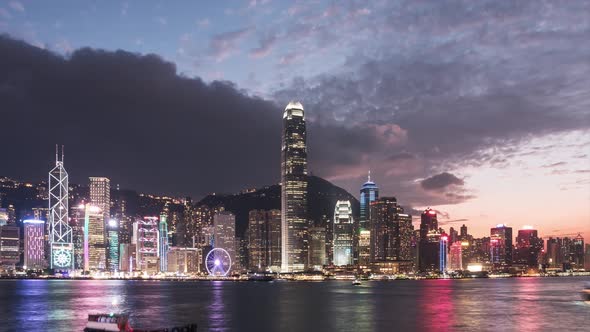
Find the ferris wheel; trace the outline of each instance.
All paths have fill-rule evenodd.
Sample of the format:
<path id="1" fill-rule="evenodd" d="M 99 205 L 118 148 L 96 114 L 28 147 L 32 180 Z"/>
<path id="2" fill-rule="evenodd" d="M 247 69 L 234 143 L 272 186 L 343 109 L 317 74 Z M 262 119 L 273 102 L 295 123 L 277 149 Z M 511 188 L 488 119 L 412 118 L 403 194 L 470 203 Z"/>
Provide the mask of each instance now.
<path id="1" fill-rule="evenodd" d="M 214 248 L 207 254 L 205 262 L 206 268 L 209 275 L 214 276 L 226 276 L 229 272 L 232 264 L 230 255 L 227 251 L 221 248 Z"/>

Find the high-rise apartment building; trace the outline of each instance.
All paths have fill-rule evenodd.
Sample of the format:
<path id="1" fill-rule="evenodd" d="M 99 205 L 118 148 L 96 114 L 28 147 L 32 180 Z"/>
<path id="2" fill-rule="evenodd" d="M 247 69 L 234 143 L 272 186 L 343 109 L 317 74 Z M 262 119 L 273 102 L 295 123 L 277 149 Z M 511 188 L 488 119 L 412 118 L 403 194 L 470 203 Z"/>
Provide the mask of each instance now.
<path id="1" fill-rule="evenodd" d="M 32 219 L 23 221 L 24 229 L 24 256 L 23 267 L 27 270 L 40 270 L 45 268 L 45 255 L 44 244 L 45 238 L 44 234 L 45 226 L 45 222 L 41 220 Z"/>
<path id="2" fill-rule="evenodd" d="M 298 102 L 291 102 L 286 106 L 283 116 L 283 129 L 281 159 L 281 210 L 282 214 L 281 223 L 282 237 L 281 241 L 282 249 L 281 269 L 285 272 L 306 270 L 308 263 L 308 256 L 309 236 L 308 232 L 309 224 L 307 212 L 307 158 L 306 135 L 306 126 L 303 106 Z"/>
<path id="3" fill-rule="evenodd" d="M 352 206 L 350 201 L 342 201 L 338 200 L 336 204 L 334 213 L 333 224 L 333 253 L 334 265 L 338 266 L 351 265 L 353 264 L 353 246 L 354 222 L 352 212 Z"/>

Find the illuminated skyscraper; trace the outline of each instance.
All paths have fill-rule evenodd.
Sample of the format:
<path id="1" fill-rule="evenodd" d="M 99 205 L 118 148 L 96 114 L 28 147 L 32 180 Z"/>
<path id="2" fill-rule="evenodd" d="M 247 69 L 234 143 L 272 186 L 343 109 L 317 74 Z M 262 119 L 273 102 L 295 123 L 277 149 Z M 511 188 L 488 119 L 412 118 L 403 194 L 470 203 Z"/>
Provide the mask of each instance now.
<path id="1" fill-rule="evenodd" d="M 87 203 L 85 211 L 84 242 L 85 261 L 84 266 L 84 271 L 97 270 L 102 270 L 106 268 L 106 244 L 104 236 L 105 232 L 104 215 L 99 207 L 88 204 Z"/>
<path id="2" fill-rule="evenodd" d="M 537 231 L 530 226 L 525 226 L 524 228 L 518 231 L 518 235 L 516 238 L 516 248 L 515 259 L 516 263 L 526 265 L 530 267 L 534 267 L 538 266 L 539 262 L 539 256 L 543 248 L 543 240 L 537 236 Z"/>
<path id="3" fill-rule="evenodd" d="M 268 268 L 276 269 L 280 268 L 280 236 L 281 214 L 279 210 L 253 210 L 249 212 L 249 222 L 247 244 L 248 242 L 248 260 L 249 268 L 253 270 L 265 270 Z"/>
<path id="4" fill-rule="evenodd" d="M 214 214 L 214 248 L 220 248 L 225 249 L 229 254 L 232 262 L 236 263 L 236 251 L 235 216 L 234 214 L 228 211 L 222 211 Z"/>
<path id="5" fill-rule="evenodd" d="M 352 206 L 350 201 L 337 201 L 335 208 L 333 223 L 333 245 L 334 265 L 338 266 L 349 265 L 353 264 L 353 226 Z"/>
<path id="6" fill-rule="evenodd" d="M 119 240 L 119 221 L 115 219 L 110 219 L 107 225 L 107 244 L 106 249 L 107 267 L 109 271 L 114 272 L 119 271 L 119 259 L 120 255 Z"/>
<path id="7" fill-rule="evenodd" d="M 453 243 L 452 243 L 450 247 L 449 256 L 449 263 L 448 270 L 453 271 L 458 271 L 463 270 L 462 258 L 463 258 L 462 252 L 463 248 L 461 241 L 457 241 Z"/>
<path id="8" fill-rule="evenodd" d="M 72 228 L 73 239 L 74 253 L 74 269 L 79 270 L 84 270 L 85 258 L 85 211 L 86 207 L 84 203 L 71 207 L 70 214 L 70 223 L 69 223 Z"/>
<path id="9" fill-rule="evenodd" d="M 58 270 L 71 270 L 74 266 L 74 255 L 73 236 L 72 229 L 69 225 L 68 220 L 69 207 L 68 206 L 69 189 L 68 182 L 68 175 L 64 167 L 64 154 L 62 145 L 62 150 L 61 161 L 58 157 L 58 150 L 56 145 L 56 166 L 49 172 L 49 241 L 50 253 L 49 262 L 50 268 Z"/>
<path id="10" fill-rule="evenodd" d="M 410 215 L 403 213 L 403 209 L 398 205 L 395 197 L 382 197 L 371 203 L 371 219 L 369 223 L 371 226 L 370 238 L 371 238 L 371 262 L 397 261 L 411 261 L 412 257 L 411 251 L 413 227 Z"/>
<path id="11" fill-rule="evenodd" d="M 513 257 L 512 251 L 513 245 L 512 228 L 507 226 L 503 224 L 498 224 L 495 228 L 491 228 L 490 239 L 490 246 L 491 262 L 495 264 L 504 265 L 511 265 Z"/>
<path id="12" fill-rule="evenodd" d="M 321 270 L 326 263 L 326 232 L 325 228 L 321 227 L 312 227 L 309 229 L 309 233 L 310 243 L 309 248 L 310 260 L 309 265 L 311 269 L 317 270 Z"/>
<path id="13" fill-rule="evenodd" d="M 590 259 L 584 255 L 584 238 L 579 233 L 573 240 L 571 245 L 570 256 L 570 261 L 574 269 L 583 269 L 585 265 L 585 259 Z"/>
<path id="14" fill-rule="evenodd" d="M 420 271 L 424 272 L 431 271 L 429 272 L 440 271 L 440 233 L 438 229 L 438 224 L 436 211 L 428 208 L 421 215 L 419 250 L 419 267 Z"/>
<path id="15" fill-rule="evenodd" d="M 10 225 L 0 226 L 0 265 L 9 266 L 13 269 L 15 268 L 15 265 L 19 263 L 20 259 L 19 249 L 20 245 L 20 229 L 18 226 Z"/>
<path id="16" fill-rule="evenodd" d="M 282 236 L 282 256 L 281 263 L 283 272 L 300 271 L 307 269 L 308 251 L 308 233 L 309 223 L 307 213 L 307 164 L 306 127 L 303 106 L 298 102 L 291 102 L 286 106 L 283 116 L 283 128 L 281 166 L 281 205 L 282 216 L 281 220 Z"/>
<path id="17" fill-rule="evenodd" d="M 40 270 L 45 268 L 44 233 L 45 224 L 43 220 L 23 220 L 24 230 L 24 267 L 27 269 Z"/>
<path id="18" fill-rule="evenodd" d="M 169 248 L 168 239 L 168 230 L 167 217 L 165 214 L 161 214 L 160 217 L 159 230 L 160 242 L 159 246 L 160 266 L 160 271 L 166 272 L 168 268 L 168 252 Z"/>
<path id="19" fill-rule="evenodd" d="M 158 260 L 158 244 L 159 240 L 158 235 L 158 217 L 145 217 L 142 219 L 138 219 L 133 225 L 134 235 L 133 236 L 136 243 L 136 269 L 147 274 L 153 274 L 157 273 L 159 269 Z"/>
<path id="20" fill-rule="evenodd" d="M 104 239 L 105 249 L 107 248 L 108 238 L 107 230 L 110 217 L 110 180 L 105 177 L 90 177 L 89 180 L 90 203 L 94 206 L 98 207 L 103 215 L 102 219 L 104 224 L 102 228 L 104 232 L 103 237 Z M 108 261 L 109 257 L 110 256 L 106 255 L 105 267 L 112 265 Z"/>
<path id="21" fill-rule="evenodd" d="M 369 170 L 368 181 L 362 185 L 360 192 L 360 218 L 359 223 L 361 229 L 369 229 L 367 224 L 370 220 L 370 204 L 379 198 L 379 189 L 374 182 L 371 181 L 370 172 Z"/>
<path id="22" fill-rule="evenodd" d="M 360 213 L 358 235 L 358 239 L 355 239 L 357 248 L 358 262 L 360 266 L 366 266 L 370 261 L 371 254 L 370 241 L 370 231 L 371 227 L 370 223 L 371 217 L 371 203 L 379 198 L 379 189 L 374 182 L 371 181 L 370 170 L 367 181 L 367 182 L 362 185 L 360 192 Z"/>

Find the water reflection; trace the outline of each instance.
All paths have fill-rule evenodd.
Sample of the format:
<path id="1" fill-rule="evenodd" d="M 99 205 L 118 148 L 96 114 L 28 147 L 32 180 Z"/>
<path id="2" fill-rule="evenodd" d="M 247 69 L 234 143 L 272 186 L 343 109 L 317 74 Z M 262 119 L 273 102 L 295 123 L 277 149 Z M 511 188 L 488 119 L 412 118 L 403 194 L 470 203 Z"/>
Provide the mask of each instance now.
<path id="1" fill-rule="evenodd" d="M 431 280 L 421 281 L 425 284 L 420 288 L 418 302 L 419 310 L 418 325 L 422 331 L 452 331 L 455 324 L 455 318 L 453 298 L 452 286 L 455 281 L 442 279 L 438 280 Z"/>
<path id="2" fill-rule="evenodd" d="M 512 309 L 517 317 L 514 321 L 519 331 L 541 331 L 540 324 L 544 319 L 541 312 L 538 308 L 540 297 L 539 278 L 534 278 L 526 279 L 518 279 L 517 284 L 518 291 L 516 294 L 517 297 L 516 302 Z"/>
<path id="3" fill-rule="evenodd" d="M 224 281 L 212 281 L 212 285 L 211 289 L 212 295 L 212 300 L 208 307 L 208 315 L 209 327 L 210 331 L 227 331 L 227 323 L 225 318 L 226 310 L 223 297 L 224 285 Z"/>

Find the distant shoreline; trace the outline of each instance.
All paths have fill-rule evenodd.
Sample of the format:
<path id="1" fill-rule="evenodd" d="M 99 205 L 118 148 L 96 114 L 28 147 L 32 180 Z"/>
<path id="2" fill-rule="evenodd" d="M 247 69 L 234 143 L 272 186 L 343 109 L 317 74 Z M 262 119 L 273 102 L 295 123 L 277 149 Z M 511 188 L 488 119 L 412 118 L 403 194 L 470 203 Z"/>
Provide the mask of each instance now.
<path id="1" fill-rule="evenodd" d="M 217 281 L 240 282 L 316 282 L 322 282 L 343 281 L 350 282 L 350 279 L 327 278 L 322 280 L 314 280 L 294 279 L 280 278 L 268 280 L 247 279 L 233 278 L 229 277 L 225 278 L 196 277 L 184 278 L 143 278 L 139 277 L 133 278 L 82 278 L 76 277 L 72 278 L 56 277 L 12 277 L 2 276 L 0 280 L 69 280 L 74 281 L 78 280 L 99 281 L 109 281 L 113 280 L 128 281 L 160 281 L 183 282 Z M 505 276 L 491 277 L 487 276 L 483 277 L 444 278 L 406 278 L 384 279 L 363 279 L 362 282 L 386 281 L 387 282 L 418 280 L 454 280 L 487 279 L 503 279 L 526 278 L 547 278 L 582 277 L 590 277 L 590 272 L 583 272 L 583 273 L 560 275 L 547 275 L 525 276 Z"/>

